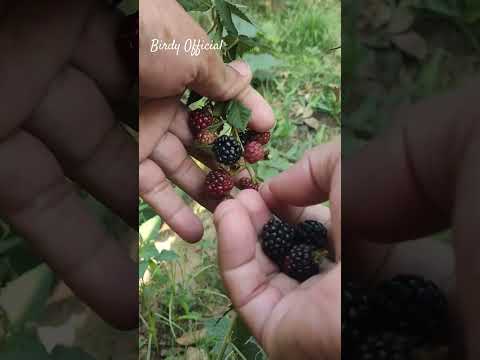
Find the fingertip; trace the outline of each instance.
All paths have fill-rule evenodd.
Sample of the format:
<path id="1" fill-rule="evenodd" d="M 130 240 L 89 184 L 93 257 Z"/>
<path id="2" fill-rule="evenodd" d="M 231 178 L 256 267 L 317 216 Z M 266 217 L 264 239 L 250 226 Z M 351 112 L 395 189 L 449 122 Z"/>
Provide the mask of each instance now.
<path id="1" fill-rule="evenodd" d="M 249 127 L 253 130 L 260 132 L 265 132 L 270 130 L 274 127 L 275 123 L 275 118 L 273 110 L 269 103 L 265 100 L 261 94 L 252 87 L 250 86 L 248 90 L 240 100 L 244 105 L 252 111 L 251 117 L 249 123 Z"/>
<path id="2" fill-rule="evenodd" d="M 216 208 L 214 214 L 214 223 L 217 228 L 221 221 L 232 211 L 235 211 L 238 207 L 238 201 L 234 199 L 228 199 L 228 200 L 221 202 Z"/>
<path id="3" fill-rule="evenodd" d="M 199 241 L 203 238 L 204 230 L 204 228 L 202 222 L 196 217 L 195 216 L 195 221 L 192 221 L 191 225 L 191 229 L 189 228 L 186 233 L 184 240 L 190 243 L 195 243 Z"/>
<path id="4" fill-rule="evenodd" d="M 271 213 L 269 209 L 260 195 L 256 190 L 248 189 L 240 192 L 237 198 L 248 212 L 248 213 L 257 233 L 259 233 L 263 226 L 271 217 Z"/>
<path id="5" fill-rule="evenodd" d="M 242 76 L 251 78 L 252 77 L 252 73 L 250 67 L 248 63 L 242 60 L 235 60 L 231 62 L 226 65 L 232 68 L 236 71 Z"/>

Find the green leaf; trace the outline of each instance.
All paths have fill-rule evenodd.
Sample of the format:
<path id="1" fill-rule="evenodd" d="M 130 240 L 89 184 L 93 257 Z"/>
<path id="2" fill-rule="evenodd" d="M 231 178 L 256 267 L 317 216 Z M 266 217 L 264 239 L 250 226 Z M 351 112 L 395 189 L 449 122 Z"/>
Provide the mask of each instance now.
<path id="1" fill-rule="evenodd" d="M 208 11 L 211 7 L 211 2 L 208 0 L 179 0 L 178 2 L 183 6 L 186 11 L 198 11 L 203 12 Z"/>
<path id="2" fill-rule="evenodd" d="M 149 243 L 147 243 L 147 245 L 141 247 L 140 250 L 139 254 L 140 260 L 143 260 L 147 261 L 150 259 L 155 258 L 157 257 L 159 253 L 153 241 Z"/>
<path id="3" fill-rule="evenodd" d="M 51 358 L 54 360 L 95 360 L 95 358 L 90 355 L 79 348 L 68 348 L 63 346 L 59 346 L 57 345 L 53 350 L 51 354 Z"/>
<path id="4" fill-rule="evenodd" d="M 249 65 L 254 77 L 261 80 L 267 79 L 273 76 L 273 70 L 277 67 L 283 64 L 281 61 L 275 58 L 269 54 L 246 54 L 243 58 Z"/>
<path id="5" fill-rule="evenodd" d="M 145 273 L 147 269 L 149 264 L 148 260 L 143 260 L 139 262 L 139 279 L 141 279 L 143 278 Z"/>
<path id="6" fill-rule="evenodd" d="M 281 171 L 287 170 L 291 165 L 291 163 L 287 160 L 283 158 L 279 157 L 277 157 L 270 161 L 269 160 L 269 165 L 273 168 L 277 169 Z"/>
<path id="7" fill-rule="evenodd" d="M 253 23 L 243 11 L 235 5 L 231 3 L 227 2 L 227 6 L 228 6 L 232 14 L 234 14 L 243 20 L 253 25 Z"/>
<path id="8" fill-rule="evenodd" d="M 165 261 L 169 262 L 174 261 L 178 259 L 178 256 L 175 251 L 169 250 L 162 250 L 162 251 L 155 259 L 159 261 Z"/>
<path id="9" fill-rule="evenodd" d="M 44 346 L 37 337 L 31 334 L 19 334 L 9 339 L 6 344 L 3 345 L 1 349 L 1 359 L 4 360 L 48 360 L 50 359 L 49 355 Z"/>
<path id="10" fill-rule="evenodd" d="M 257 29 L 256 26 L 250 23 L 245 21 L 239 17 L 237 15 L 233 14 L 232 19 L 235 26 L 237 30 L 239 35 L 243 35 L 252 38 L 256 37 L 257 33 Z"/>
<path id="11" fill-rule="evenodd" d="M 1 240 L 0 241 L 0 254 L 3 254 L 8 251 L 14 247 L 18 245 L 22 242 L 22 238 L 21 238 L 17 236 L 12 236 Z"/>
<path id="12" fill-rule="evenodd" d="M 232 342 L 242 354 L 246 359 L 259 359 L 258 354 L 262 353 L 261 349 L 255 341 L 249 330 L 240 318 L 238 318 L 234 327 L 232 337 Z"/>
<path id="13" fill-rule="evenodd" d="M 222 24 L 225 28 L 227 30 L 228 34 L 234 35 L 238 35 L 238 32 L 233 22 L 232 18 L 232 14 L 228 5 L 228 3 L 223 0 L 215 0 L 215 6 L 218 14 L 220 18 Z"/>
<path id="14" fill-rule="evenodd" d="M 231 101 L 230 105 L 227 111 L 227 121 L 230 125 L 239 130 L 243 130 L 246 128 L 251 115 L 251 111 L 238 101 Z"/>

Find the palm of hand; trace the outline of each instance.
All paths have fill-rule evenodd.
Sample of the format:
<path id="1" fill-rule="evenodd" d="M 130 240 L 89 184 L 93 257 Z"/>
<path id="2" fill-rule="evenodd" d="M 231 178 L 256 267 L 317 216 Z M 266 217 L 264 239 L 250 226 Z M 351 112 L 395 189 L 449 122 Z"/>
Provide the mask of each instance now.
<path id="1" fill-rule="evenodd" d="M 257 240 L 258 233 L 272 215 L 258 193 L 253 191 L 244 191 L 234 200 L 230 200 L 221 204 L 215 213 L 219 243 L 220 271 L 230 296 L 235 307 L 255 336 L 260 342 L 272 359 L 332 359 L 339 358 L 340 350 L 340 265 L 334 265 L 332 269 L 314 277 L 301 284 L 279 272 L 277 268 L 264 254 Z"/>

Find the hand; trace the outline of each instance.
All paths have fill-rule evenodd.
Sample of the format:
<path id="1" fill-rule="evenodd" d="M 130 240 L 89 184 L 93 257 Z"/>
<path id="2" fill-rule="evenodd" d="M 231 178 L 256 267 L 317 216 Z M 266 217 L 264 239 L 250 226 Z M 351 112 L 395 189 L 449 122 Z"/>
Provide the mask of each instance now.
<path id="1" fill-rule="evenodd" d="M 338 260 L 340 255 L 341 236 L 340 229 L 340 200 L 341 196 L 340 181 L 340 143 L 336 142 L 319 147 L 309 152 L 298 164 L 262 186 L 260 194 L 252 190 L 242 191 L 236 199 L 224 201 L 215 212 L 220 270 L 224 284 L 236 309 L 271 359 L 340 359 L 341 339 L 340 311 L 341 265 L 338 261 L 331 269 L 308 280 L 301 284 L 282 273 L 263 253 L 257 239 L 262 227 L 271 217 L 271 211 L 293 223 L 313 218 L 325 223 L 329 229 L 331 245 Z M 330 199 L 330 209 L 318 204 Z"/>
<path id="2" fill-rule="evenodd" d="M 462 329 L 452 333 L 465 335 L 464 353 L 456 358 L 480 359 L 480 346 L 477 339 L 480 328 L 480 290 L 478 292 L 480 248 L 477 241 L 478 227 L 478 215 L 480 211 L 480 168 L 477 163 L 480 152 L 480 109 L 478 105 L 478 90 L 480 82 L 477 78 L 456 91 L 430 99 L 408 108 L 398 116 L 398 123 L 390 132 L 372 142 L 346 162 L 346 174 L 342 180 L 343 194 L 343 227 L 349 241 L 344 241 L 344 264 L 353 264 L 356 272 L 367 269 L 370 274 L 381 264 L 387 264 L 379 270 L 387 273 L 413 271 L 425 274 L 451 290 L 455 289 Z M 437 242 L 423 241 L 399 246 L 371 244 L 360 240 L 364 239 L 391 244 L 432 234 L 453 227 L 454 260 L 450 250 Z M 448 284 L 455 278 L 457 284 Z"/>
<path id="3" fill-rule="evenodd" d="M 208 41 L 208 36 L 202 29 L 183 9 L 176 1 L 142 0 L 140 4 L 140 94 L 143 98 L 141 107 L 140 122 L 139 184 L 141 197 L 154 208 L 178 235 L 187 241 L 194 242 L 200 240 L 203 234 L 203 226 L 190 207 L 187 206 L 171 187 L 171 181 L 208 209 L 213 211 L 218 203 L 204 198 L 203 187 L 206 174 L 189 156 L 189 147 L 194 143 L 188 124 L 188 110 L 179 100 L 187 87 L 202 95 L 218 101 L 237 99 L 252 111 L 249 127 L 258 131 L 267 131 L 274 125 L 273 112 L 268 104 L 250 85 L 252 75 L 247 64 L 237 61 L 226 65 L 215 51 L 202 51 L 199 56 L 193 56 L 183 51 L 183 45 L 187 39 L 196 39 Z M 160 39 L 166 42 L 175 41 L 182 46 L 178 55 L 173 51 L 164 50 L 151 54 L 150 49 L 152 39 Z"/>
<path id="4" fill-rule="evenodd" d="M 8 11 L 8 16 L 3 18 L 0 30 L 0 43 L 4 44 L 0 64 L 0 70 L 3 75 L 0 85 L 0 161 L 1 165 L 0 188 L 0 216 L 12 225 L 77 295 L 108 321 L 121 328 L 132 328 L 138 326 L 138 266 L 129 258 L 128 251 L 112 238 L 85 205 L 72 181 L 83 187 L 99 200 L 111 208 L 132 226 L 136 226 L 138 206 L 136 168 L 136 143 L 117 122 L 109 103 L 125 99 L 131 82 L 117 53 L 115 43 L 120 16 L 103 2 L 66 2 L 58 0 L 47 2 L 3 2 L 0 12 Z"/>

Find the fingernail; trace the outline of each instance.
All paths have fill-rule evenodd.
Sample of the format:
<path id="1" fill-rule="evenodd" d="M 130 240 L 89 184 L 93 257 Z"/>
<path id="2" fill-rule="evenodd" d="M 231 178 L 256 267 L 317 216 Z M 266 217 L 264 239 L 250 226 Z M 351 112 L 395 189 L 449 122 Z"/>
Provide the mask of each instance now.
<path id="1" fill-rule="evenodd" d="M 227 65 L 231 67 L 234 69 L 243 76 L 248 76 L 250 73 L 250 69 L 249 64 L 241 60 L 236 60 L 232 62 Z"/>

